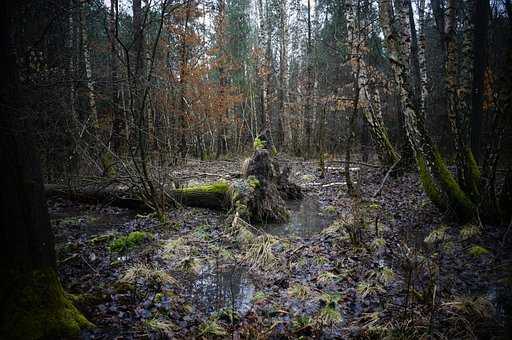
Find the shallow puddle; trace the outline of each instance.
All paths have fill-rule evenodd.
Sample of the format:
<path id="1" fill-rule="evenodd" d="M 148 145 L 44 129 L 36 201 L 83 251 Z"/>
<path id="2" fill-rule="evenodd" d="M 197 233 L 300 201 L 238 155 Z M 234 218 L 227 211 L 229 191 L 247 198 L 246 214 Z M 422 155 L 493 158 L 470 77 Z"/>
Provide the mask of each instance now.
<path id="1" fill-rule="evenodd" d="M 242 315 L 246 313 L 250 308 L 255 289 L 246 269 L 242 267 L 232 266 L 227 267 L 213 266 L 205 266 L 198 275 L 197 279 L 193 281 L 190 290 L 191 298 L 199 305 L 205 307 L 208 314 L 215 312 L 223 308 L 230 308 Z"/>
<path id="2" fill-rule="evenodd" d="M 310 197 L 306 197 L 301 200 L 287 202 L 287 206 L 290 212 L 290 222 L 283 224 L 269 224 L 263 225 L 264 231 L 277 236 L 289 236 L 309 237 L 315 235 L 325 228 L 329 226 L 331 222 L 335 219 L 334 215 L 323 211 L 317 199 Z"/>

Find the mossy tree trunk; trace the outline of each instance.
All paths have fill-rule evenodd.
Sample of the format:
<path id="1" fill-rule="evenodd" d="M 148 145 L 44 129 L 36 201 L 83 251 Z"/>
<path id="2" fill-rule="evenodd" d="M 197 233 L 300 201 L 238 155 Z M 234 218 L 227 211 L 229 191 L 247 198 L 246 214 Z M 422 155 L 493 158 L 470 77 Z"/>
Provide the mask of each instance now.
<path id="1" fill-rule="evenodd" d="M 56 273 L 54 242 L 45 201 L 42 177 L 39 163 L 26 117 L 20 114 L 22 106 L 21 93 L 18 77 L 15 47 L 23 46 L 21 41 L 16 41 L 11 33 L 18 30 L 15 26 L 20 20 L 23 10 L 34 11 L 33 4 L 27 4 L 27 8 L 21 8 L 23 3 L 16 1 L 2 1 L 0 8 L 1 42 L 3 47 L 0 51 L 0 65 L 2 69 L 3 81 L 8 85 L 0 89 L 0 141 L 2 148 L 0 159 L 4 172 L 1 177 L 0 222 L 1 228 L 0 235 L 1 247 L 0 282 L 0 339 L 24 339 L 57 338 L 64 336 L 77 336 L 81 327 L 91 325 L 66 297 Z M 29 26 L 36 24 L 37 20 L 22 23 Z M 44 14 L 37 18 L 46 18 Z"/>
<path id="2" fill-rule="evenodd" d="M 391 0 L 379 0 L 379 7 L 380 20 L 389 52 L 388 57 L 391 63 L 399 90 L 408 140 L 414 153 L 422 184 L 427 194 L 434 204 L 443 209 L 449 208 L 455 212 L 460 219 L 466 220 L 472 218 L 476 210 L 476 205 L 462 188 L 448 169 L 443 158 L 435 148 L 428 134 L 425 129 L 423 117 L 416 112 L 413 103 L 413 94 L 408 78 L 408 54 L 410 50 L 410 26 L 408 22 L 409 18 L 407 10 L 409 6 L 409 0 L 401 0 L 400 12 L 398 13 L 399 21 L 399 30 L 392 24 L 394 14 Z"/>

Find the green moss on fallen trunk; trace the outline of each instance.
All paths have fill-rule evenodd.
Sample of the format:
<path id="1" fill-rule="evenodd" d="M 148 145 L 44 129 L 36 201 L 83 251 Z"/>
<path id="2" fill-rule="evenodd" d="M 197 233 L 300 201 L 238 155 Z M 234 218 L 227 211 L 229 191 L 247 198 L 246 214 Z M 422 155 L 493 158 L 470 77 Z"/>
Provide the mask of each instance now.
<path id="1" fill-rule="evenodd" d="M 10 287 L 10 293 L 3 302 L 1 323 L 0 338 L 11 339 L 38 339 L 45 338 L 52 339 L 66 337 L 74 337 L 79 335 L 80 329 L 95 327 L 77 309 L 66 295 L 55 272 L 52 268 L 37 270 L 28 275 L 12 274 L 11 279 L 13 283 Z"/>
<path id="2" fill-rule="evenodd" d="M 197 185 L 175 190 L 175 199 L 185 205 L 205 208 L 222 209 L 229 208 L 231 204 L 230 189 L 230 183 L 223 181 L 201 185 Z"/>

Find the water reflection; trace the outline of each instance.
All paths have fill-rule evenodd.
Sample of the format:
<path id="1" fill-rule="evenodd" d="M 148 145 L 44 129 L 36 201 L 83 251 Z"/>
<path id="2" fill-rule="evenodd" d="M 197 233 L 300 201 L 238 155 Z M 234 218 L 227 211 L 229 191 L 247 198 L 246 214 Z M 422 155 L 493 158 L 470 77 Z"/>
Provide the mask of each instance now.
<path id="1" fill-rule="evenodd" d="M 205 266 L 198 275 L 197 279 L 193 281 L 190 292 L 193 300 L 205 307 L 208 313 L 214 312 L 222 308 L 229 307 L 241 314 L 245 314 L 251 307 L 251 301 L 255 291 L 255 288 L 248 276 L 247 269 L 235 266 L 224 267 L 218 266 Z"/>
<path id="2" fill-rule="evenodd" d="M 323 212 L 319 203 L 316 199 L 309 197 L 305 197 L 303 200 L 287 202 L 287 206 L 290 212 L 290 222 L 283 224 L 267 224 L 263 226 L 263 229 L 270 234 L 281 236 L 286 236 L 290 235 L 302 237 L 309 237 L 320 232 L 324 228 L 328 227 L 330 223 L 334 220 L 334 216 L 330 214 Z"/>

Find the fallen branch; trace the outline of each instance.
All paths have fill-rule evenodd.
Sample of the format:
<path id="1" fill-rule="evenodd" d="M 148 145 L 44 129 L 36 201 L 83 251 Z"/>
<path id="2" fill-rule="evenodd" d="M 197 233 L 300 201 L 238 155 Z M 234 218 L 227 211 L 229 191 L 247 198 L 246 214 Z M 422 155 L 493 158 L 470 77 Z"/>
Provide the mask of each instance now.
<path id="1" fill-rule="evenodd" d="M 398 159 L 389 169 L 386 174 L 381 183 L 378 189 L 372 196 L 372 198 L 374 198 L 378 195 L 380 194 L 387 179 L 393 170 L 400 161 L 402 159 Z"/>

